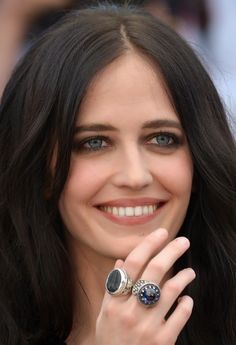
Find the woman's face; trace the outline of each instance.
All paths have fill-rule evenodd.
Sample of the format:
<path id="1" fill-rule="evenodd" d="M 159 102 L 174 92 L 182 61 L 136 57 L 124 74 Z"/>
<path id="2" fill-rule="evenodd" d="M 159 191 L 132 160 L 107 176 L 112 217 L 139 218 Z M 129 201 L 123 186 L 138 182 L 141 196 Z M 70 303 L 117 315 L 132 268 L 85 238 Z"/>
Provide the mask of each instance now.
<path id="1" fill-rule="evenodd" d="M 61 215 L 68 232 L 68 240 L 78 248 L 110 258 L 125 258 L 130 251 L 149 233 L 160 227 L 166 228 L 169 233 L 169 239 L 173 239 L 179 231 L 185 217 L 188 206 L 192 188 L 193 166 L 187 142 L 181 124 L 167 95 L 162 80 L 148 61 L 134 53 L 128 53 L 115 61 L 97 76 L 90 87 L 81 107 L 76 125 L 70 171 L 63 191 L 60 198 L 59 206 Z"/>

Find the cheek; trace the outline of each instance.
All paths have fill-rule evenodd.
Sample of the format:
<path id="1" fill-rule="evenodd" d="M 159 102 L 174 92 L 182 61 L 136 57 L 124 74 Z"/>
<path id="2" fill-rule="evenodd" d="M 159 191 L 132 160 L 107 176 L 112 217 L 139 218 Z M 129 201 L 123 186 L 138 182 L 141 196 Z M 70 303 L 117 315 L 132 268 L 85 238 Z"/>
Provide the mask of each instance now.
<path id="1" fill-rule="evenodd" d="M 167 190 L 172 194 L 177 196 L 190 195 L 192 190 L 193 170 L 193 165 L 190 156 L 187 152 L 180 152 L 179 155 L 174 156 L 170 159 L 164 156 L 162 162 L 159 162 L 159 168 L 157 164 L 156 171 L 156 175 L 160 182 L 165 188 Z"/>
<path id="2" fill-rule="evenodd" d="M 94 160 L 72 159 L 71 164 L 70 171 L 63 191 L 64 199 L 67 198 L 70 202 L 74 200 L 84 202 L 92 197 L 101 189 L 104 184 L 106 180 L 107 170 L 104 164 L 97 164 Z"/>

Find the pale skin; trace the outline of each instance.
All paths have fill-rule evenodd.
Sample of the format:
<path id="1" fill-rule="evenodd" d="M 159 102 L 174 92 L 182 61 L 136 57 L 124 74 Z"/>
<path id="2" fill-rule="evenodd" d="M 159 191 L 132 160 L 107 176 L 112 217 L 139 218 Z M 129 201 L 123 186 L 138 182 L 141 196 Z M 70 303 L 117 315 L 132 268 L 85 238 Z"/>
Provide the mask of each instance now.
<path id="1" fill-rule="evenodd" d="M 140 278 L 146 280 L 160 282 L 162 289 L 161 299 L 158 303 L 158 312 L 153 307 L 145 311 L 143 306 L 138 303 L 135 296 L 115 298 L 106 293 L 97 322 L 96 329 L 96 339 L 95 344 L 110 344 L 114 345 L 123 344 L 129 344 L 140 345 L 144 343 L 152 345 L 169 345 L 175 343 L 180 332 L 188 320 L 191 314 L 193 306 L 193 300 L 188 296 L 183 296 L 178 305 L 166 322 L 165 317 L 169 310 L 185 287 L 195 278 L 195 272 L 190 268 L 183 270 L 168 280 L 164 279 L 166 273 L 170 270 L 174 263 L 189 247 L 189 242 L 185 237 L 180 237 L 169 243 L 160 251 L 168 232 L 164 229 L 160 229 L 150 235 L 137 247 L 128 255 L 127 259 L 123 262 L 118 261 L 115 267 L 121 267 L 126 269 L 131 275 L 135 281 Z"/>
<path id="2" fill-rule="evenodd" d="M 72 259 L 75 278 L 77 279 L 73 329 L 67 340 L 68 345 L 161 345 L 174 345 L 179 334 L 191 315 L 194 301 L 188 296 L 184 296 L 178 303 L 176 308 L 166 321 L 166 315 L 186 286 L 194 280 L 195 274 L 191 268 L 186 268 L 174 276 L 172 268 L 176 260 L 189 249 L 190 244 L 187 238 L 178 238 L 178 232 L 184 220 L 192 191 L 193 165 L 187 142 L 180 122 L 167 94 L 162 77 L 146 58 L 132 51 L 116 60 L 97 76 L 88 91 L 79 113 L 69 175 L 59 202 L 60 213 L 67 229 L 66 235 Z M 105 292 L 104 285 L 107 275 L 115 267 L 123 267 L 135 283 L 140 278 L 158 283 L 161 288 L 161 297 L 156 306 L 152 308 L 146 308 L 138 302 L 136 297 L 131 294 L 114 297 Z M 158 204 L 158 208 L 147 216 L 114 216 L 101 209 L 101 205 L 108 206 L 112 203 L 121 208 L 146 204 Z M 87 295 L 87 299 L 80 287 L 79 281 Z"/>

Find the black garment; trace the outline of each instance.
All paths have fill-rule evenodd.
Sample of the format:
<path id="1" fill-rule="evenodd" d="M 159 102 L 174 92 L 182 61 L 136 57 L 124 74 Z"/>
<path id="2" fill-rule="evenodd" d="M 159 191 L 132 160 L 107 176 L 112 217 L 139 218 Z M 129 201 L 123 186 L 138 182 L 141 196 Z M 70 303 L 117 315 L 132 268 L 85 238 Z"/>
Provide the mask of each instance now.
<path id="1" fill-rule="evenodd" d="M 50 338 L 43 340 L 36 344 L 39 345 L 67 345 L 66 342 L 65 342 L 62 340 L 56 337 L 52 337 L 52 339 L 50 336 Z"/>

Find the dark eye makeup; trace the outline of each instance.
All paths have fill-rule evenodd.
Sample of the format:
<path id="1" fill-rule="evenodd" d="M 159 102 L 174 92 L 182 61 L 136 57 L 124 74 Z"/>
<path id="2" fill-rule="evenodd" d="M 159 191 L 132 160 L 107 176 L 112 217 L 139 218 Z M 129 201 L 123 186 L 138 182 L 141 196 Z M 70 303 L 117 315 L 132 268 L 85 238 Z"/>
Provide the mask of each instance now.
<path id="1" fill-rule="evenodd" d="M 112 140 L 106 136 L 96 135 L 98 136 L 92 136 L 84 138 L 81 140 L 75 138 L 73 145 L 73 152 L 84 153 L 95 152 L 103 150 L 110 148 L 113 144 Z M 178 147 L 183 142 L 182 135 L 178 135 L 174 133 L 166 132 L 159 132 L 157 133 L 153 133 L 143 139 L 144 145 L 149 145 L 155 148 L 169 150 L 167 149 L 172 149 Z"/>
<path id="2" fill-rule="evenodd" d="M 73 151 L 78 152 L 88 152 L 99 151 L 111 145 L 109 144 L 108 143 L 109 139 L 107 137 L 101 136 L 91 136 L 93 137 L 88 137 L 81 140 L 77 140 L 75 139 L 73 143 Z"/>
<path id="3" fill-rule="evenodd" d="M 182 135 L 178 135 L 174 133 L 166 132 L 160 132 L 158 133 L 152 134 L 146 139 L 146 143 L 149 145 L 152 145 L 165 148 L 171 148 L 176 147 L 181 144 L 183 140 Z"/>

